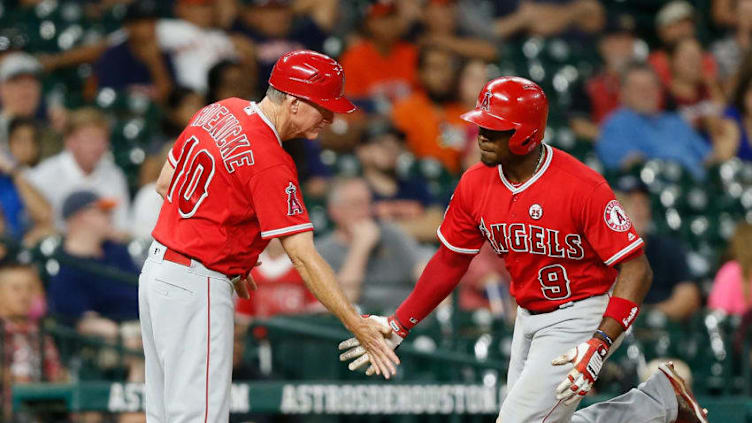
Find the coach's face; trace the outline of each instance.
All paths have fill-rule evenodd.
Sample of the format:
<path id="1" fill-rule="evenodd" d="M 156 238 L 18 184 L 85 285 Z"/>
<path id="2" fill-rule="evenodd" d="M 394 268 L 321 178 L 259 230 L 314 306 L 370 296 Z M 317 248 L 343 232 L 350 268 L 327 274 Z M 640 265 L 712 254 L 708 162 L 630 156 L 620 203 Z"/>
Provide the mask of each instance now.
<path id="1" fill-rule="evenodd" d="M 298 136 L 302 136 L 308 139 L 313 139 L 317 138 L 322 129 L 332 123 L 334 113 L 312 102 L 301 99 L 296 99 L 291 102 L 290 107 L 291 125 Z"/>
<path id="2" fill-rule="evenodd" d="M 480 127 L 477 139 L 480 151 L 480 159 L 482 163 L 488 166 L 495 166 L 513 155 L 509 149 L 509 140 L 515 131 L 496 131 Z"/>

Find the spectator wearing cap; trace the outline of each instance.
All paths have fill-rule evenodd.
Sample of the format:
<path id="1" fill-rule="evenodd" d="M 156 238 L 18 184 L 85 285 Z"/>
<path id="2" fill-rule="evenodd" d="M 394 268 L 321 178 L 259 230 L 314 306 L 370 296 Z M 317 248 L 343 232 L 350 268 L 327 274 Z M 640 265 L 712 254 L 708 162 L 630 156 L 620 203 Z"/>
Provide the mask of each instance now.
<path id="1" fill-rule="evenodd" d="M 695 8 L 685 0 L 674 0 L 663 6 L 658 12 L 655 19 L 657 34 L 663 47 L 652 52 L 648 57 L 648 61 L 655 70 L 662 84 L 667 87 L 671 86 L 672 69 L 668 51 L 681 40 L 689 37 L 694 38 L 696 34 Z M 717 78 L 717 66 L 713 55 L 708 52 L 703 52 L 701 62 L 702 74 L 708 78 Z"/>
<path id="2" fill-rule="evenodd" d="M 60 270 L 51 274 L 48 291 L 50 311 L 65 323 L 77 326 L 83 332 L 116 336 L 115 323 L 138 319 L 138 287 L 136 281 L 138 270 L 131 258 L 126 246 L 110 240 L 112 231 L 112 213 L 117 203 L 116 199 L 103 198 L 92 191 L 80 190 L 72 193 L 65 198 L 62 208 L 62 213 L 66 223 L 66 230 L 61 247 L 55 254 Z"/>
<path id="3" fill-rule="evenodd" d="M 116 90 L 135 89 L 145 92 L 155 99 L 164 100 L 170 90 L 173 83 L 175 71 L 170 56 L 160 50 L 156 37 L 156 23 L 158 18 L 156 2 L 148 1 L 135 1 L 128 6 L 123 22 L 123 29 L 109 36 L 109 46 L 94 64 L 95 83 L 100 87 L 109 87 Z"/>
<path id="4" fill-rule="evenodd" d="M 394 102 L 410 94 L 417 82 L 417 71 L 418 49 L 412 44 L 402 40 L 409 23 L 399 13 L 396 1 L 372 2 L 365 10 L 365 17 L 362 25 L 363 37 L 349 46 L 342 55 L 341 62 L 347 76 L 345 83 L 345 91 L 348 96 L 364 101 L 373 100 L 379 105 L 388 107 Z"/>
<path id="5" fill-rule="evenodd" d="M 322 52 L 324 43 L 336 20 L 338 4 L 338 0 L 248 0 L 241 6 L 237 17 L 231 28 L 232 32 L 241 34 L 249 38 L 254 44 L 258 66 L 256 85 L 265 89 L 267 84 L 266 80 L 278 58 L 288 52 L 300 49 L 309 49 Z"/>
<path id="6" fill-rule="evenodd" d="M 598 42 L 598 51 L 603 62 L 600 72 L 588 78 L 583 88 L 576 93 L 570 120 L 571 127 L 577 136 L 590 140 L 596 140 L 599 131 L 598 127 L 606 117 L 620 106 L 620 81 L 622 73 L 629 64 L 636 60 L 636 46 L 637 40 L 634 34 L 635 22 L 632 16 L 626 14 L 610 15 Z"/>
<path id="7" fill-rule="evenodd" d="M 705 175 L 704 164 L 724 159 L 728 154 L 721 145 L 709 146 L 699 134 L 675 112 L 662 111 L 660 107 L 662 96 L 661 84 L 651 66 L 640 64 L 632 64 L 625 70 L 621 82 L 620 98 L 622 106 L 611 114 L 603 123 L 596 146 L 598 156 L 608 170 L 628 167 L 636 162 L 653 158 L 673 161 L 680 164 L 697 179 L 702 179 Z"/>
<path id="8" fill-rule="evenodd" d="M 28 172 L 28 178 L 37 190 L 41 192 L 52 207 L 55 225 L 61 231 L 64 226 L 62 211 L 64 199 L 72 192 L 82 189 L 89 189 L 103 196 L 117 199 L 118 204 L 114 212 L 115 225 L 119 230 L 127 231 L 129 201 L 129 195 L 125 174 L 114 162 L 109 151 L 109 142 L 110 132 L 108 120 L 99 110 L 91 108 L 83 108 L 72 112 L 68 120 L 64 138 L 64 151 L 43 161 Z"/>
<path id="9" fill-rule="evenodd" d="M 405 148 L 405 134 L 385 122 L 376 121 L 371 124 L 365 134 L 361 143 L 355 151 L 362 167 L 362 175 L 372 192 L 374 199 L 374 211 L 377 218 L 398 225 L 407 233 L 421 242 L 434 242 L 436 231 L 443 218 L 443 206 L 428 189 L 428 182 L 420 175 L 410 175 L 406 169 L 401 169 L 398 163 L 411 155 Z"/>
<path id="10" fill-rule="evenodd" d="M 11 119 L 22 117 L 34 117 L 39 114 L 42 89 L 39 78 L 42 68 L 39 62 L 31 55 L 20 52 L 15 52 L 3 56 L 0 62 L 0 147 L 7 148 L 8 126 Z"/>
<path id="11" fill-rule="evenodd" d="M 701 295 L 699 287 L 692 277 L 689 270 L 687 251 L 684 245 L 679 241 L 661 234 L 655 233 L 653 221 L 650 196 L 646 186 L 634 176 L 626 176 L 619 179 L 615 185 L 616 194 L 640 237 L 645 241 L 645 252 L 654 274 L 653 281 L 643 303 L 663 313 L 670 319 L 676 321 L 685 320 L 695 313 L 701 307 Z"/>

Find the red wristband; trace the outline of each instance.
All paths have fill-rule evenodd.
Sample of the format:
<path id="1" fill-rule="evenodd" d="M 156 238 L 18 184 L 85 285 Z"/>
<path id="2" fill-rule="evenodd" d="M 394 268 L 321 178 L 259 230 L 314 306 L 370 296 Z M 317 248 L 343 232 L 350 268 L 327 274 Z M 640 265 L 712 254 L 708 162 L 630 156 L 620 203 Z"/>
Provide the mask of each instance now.
<path id="1" fill-rule="evenodd" d="M 632 324 L 639 313 L 640 309 L 639 305 L 627 299 L 612 296 L 603 315 L 605 317 L 610 317 L 616 320 L 622 327 L 626 331 Z"/>
<path id="2" fill-rule="evenodd" d="M 396 316 L 393 315 L 388 317 L 388 321 L 389 325 L 394 332 L 398 335 L 403 338 L 403 339 L 407 337 L 409 330 L 404 327 Z"/>

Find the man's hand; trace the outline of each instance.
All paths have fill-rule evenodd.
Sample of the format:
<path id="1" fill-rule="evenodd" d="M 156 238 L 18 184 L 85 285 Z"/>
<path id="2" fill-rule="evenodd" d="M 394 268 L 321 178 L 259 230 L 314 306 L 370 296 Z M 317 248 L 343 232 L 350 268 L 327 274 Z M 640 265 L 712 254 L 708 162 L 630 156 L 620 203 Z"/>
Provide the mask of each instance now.
<path id="1" fill-rule="evenodd" d="M 352 236 L 353 244 L 369 249 L 377 244 L 381 237 L 381 230 L 377 223 L 372 219 L 364 219 L 352 223 L 349 227 Z"/>
<path id="2" fill-rule="evenodd" d="M 345 361 L 355 359 L 347 366 L 352 372 L 362 367 L 366 364 L 371 364 L 366 371 L 366 375 L 370 376 L 377 372 L 377 367 L 371 363 L 370 357 L 360 343 L 357 338 L 351 338 L 344 341 L 339 344 L 339 350 L 348 350 L 340 355 L 340 361 Z M 388 335 L 384 340 L 387 346 L 393 350 L 397 348 L 406 336 L 407 332 L 393 316 L 388 317 L 371 315 L 367 318 L 376 322 L 385 330 Z"/>
<path id="3" fill-rule="evenodd" d="M 563 400 L 565 405 L 569 405 L 578 400 L 588 393 L 597 378 L 608 352 L 608 346 L 606 342 L 595 337 L 581 344 L 562 355 L 552 361 L 552 365 L 564 365 L 568 363 L 573 363 L 574 367 L 569 373 L 567 377 L 556 389 L 558 400 Z"/>
<path id="4" fill-rule="evenodd" d="M 251 275 L 250 270 L 247 275 L 243 276 L 239 275 L 234 277 L 231 281 L 237 294 L 241 298 L 246 299 L 250 299 L 250 293 L 248 288 L 253 291 L 257 290 L 257 285 L 255 281 Z M 262 261 L 257 261 L 254 267 L 261 265 Z"/>

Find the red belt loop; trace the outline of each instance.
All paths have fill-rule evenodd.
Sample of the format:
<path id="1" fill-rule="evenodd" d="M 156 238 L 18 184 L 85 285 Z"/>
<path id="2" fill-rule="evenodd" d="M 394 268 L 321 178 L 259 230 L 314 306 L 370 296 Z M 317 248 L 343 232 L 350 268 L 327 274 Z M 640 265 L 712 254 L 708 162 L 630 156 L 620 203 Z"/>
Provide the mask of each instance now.
<path id="1" fill-rule="evenodd" d="M 174 263 L 189 267 L 190 267 L 191 263 L 191 259 L 183 254 L 166 247 L 166 250 L 164 256 L 164 260 L 170 261 Z"/>

